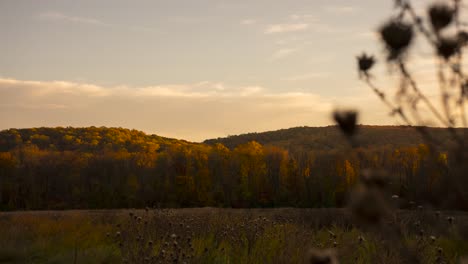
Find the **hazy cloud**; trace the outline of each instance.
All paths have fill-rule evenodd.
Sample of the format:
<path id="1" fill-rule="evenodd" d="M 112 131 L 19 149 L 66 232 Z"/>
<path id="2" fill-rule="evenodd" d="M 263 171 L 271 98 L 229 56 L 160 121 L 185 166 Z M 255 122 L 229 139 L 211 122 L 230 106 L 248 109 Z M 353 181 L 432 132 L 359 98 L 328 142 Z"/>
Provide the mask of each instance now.
<path id="1" fill-rule="evenodd" d="M 310 26 L 306 23 L 291 23 L 289 24 L 276 24 L 270 25 L 265 29 L 264 33 L 266 34 L 285 33 L 290 32 L 305 31 Z"/>
<path id="2" fill-rule="evenodd" d="M 292 14 L 291 16 L 290 14 L 290 19 L 293 20 L 301 20 L 316 19 L 316 16 L 309 14 Z"/>
<path id="3" fill-rule="evenodd" d="M 270 59 L 272 61 L 282 59 L 296 52 L 297 50 L 298 49 L 288 48 L 283 48 L 278 50 L 273 53 Z"/>
<path id="4" fill-rule="evenodd" d="M 324 78 L 330 76 L 330 73 L 326 72 L 312 72 L 314 73 L 309 73 L 297 75 L 290 76 L 282 79 L 282 80 L 287 81 L 305 81 L 320 78 Z"/>
<path id="5" fill-rule="evenodd" d="M 116 86 L 112 87 L 104 87 L 97 85 L 58 81 L 28 81 L 0 78 L 0 128 L 44 126 L 82 126 L 95 125 L 118 126 L 141 129 L 147 132 L 193 140 L 201 140 L 206 138 L 253 131 L 262 131 L 309 124 L 312 119 L 314 125 L 325 125 L 330 123 L 329 115 L 332 105 L 325 99 L 313 93 L 293 92 L 276 93 L 258 85 L 234 86 L 218 82 L 204 82 L 189 84 L 158 85 L 143 87 Z"/>
<path id="6" fill-rule="evenodd" d="M 353 14 L 357 12 L 360 9 L 354 6 L 336 5 L 330 5 L 324 7 L 324 10 L 330 13 L 338 15 Z"/>
<path id="7" fill-rule="evenodd" d="M 97 19 L 85 17 L 75 16 L 66 15 L 59 12 L 46 12 L 40 14 L 39 17 L 43 19 L 52 20 L 58 20 L 71 22 L 76 23 L 88 24 L 104 26 L 110 26 L 110 24 L 105 23 Z"/>
<path id="8" fill-rule="evenodd" d="M 64 21 L 72 23 L 92 25 L 96 26 L 107 27 L 118 28 L 125 29 L 133 31 L 152 32 L 156 32 L 157 30 L 147 27 L 135 26 L 131 26 L 126 25 L 126 26 L 107 23 L 95 18 L 77 16 L 69 15 L 58 12 L 45 12 L 38 15 L 40 19 L 55 21 Z"/>
<path id="9" fill-rule="evenodd" d="M 245 19 L 240 22 L 242 25 L 251 25 L 256 23 L 257 21 L 253 19 Z"/>

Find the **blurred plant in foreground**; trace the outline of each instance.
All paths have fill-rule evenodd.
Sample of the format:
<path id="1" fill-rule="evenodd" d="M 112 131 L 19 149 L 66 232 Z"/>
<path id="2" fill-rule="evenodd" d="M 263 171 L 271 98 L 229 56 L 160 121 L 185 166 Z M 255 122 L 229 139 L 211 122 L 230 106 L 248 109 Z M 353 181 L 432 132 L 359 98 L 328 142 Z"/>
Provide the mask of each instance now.
<path id="1" fill-rule="evenodd" d="M 453 0 L 429 5 L 425 16 L 419 15 L 410 0 L 395 0 L 395 14 L 378 29 L 378 34 L 385 49 L 384 53 L 387 66 L 392 69 L 391 73 L 399 79 L 394 98 L 374 83 L 375 76 L 370 73 L 377 61 L 374 56 L 364 53 L 357 58 L 359 76 L 375 93 L 379 98 L 389 109 L 392 116 L 398 116 L 406 125 L 413 126 L 424 139 L 435 162 L 438 158 L 437 151 L 448 151 L 450 156 L 444 188 L 446 197 L 438 197 L 445 200 L 442 206 L 453 209 L 468 209 L 468 191 L 466 187 L 468 183 L 466 175 L 467 169 L 467 152 L 465 146 L 465 134 L 457 132 L 454 128 L 458 126 L 467 127 L 467 121 L 465 110 L 465 104 L 468 97 L 468 77 L 463 68 L 464 52 L 468 42 L 467 24 L 461 21 L 462 7 L 462 0 Z M 419 36 L 432 48 L 438 82 L 440 107 L 431 100 L 430 92 L 419 84 L 410 68 L 409 54 L 415 49 L 415 39 Z M 450 150 L 440 150 L 442 144 L 434 139 L 423 125 L 429 117 L 430 122 L 446 128 L 456 143 Z M 436 195 L 442 196 L 442 192 Z"/>
<path id="2" fill-rule="evenodd" d="M 424 139 L 428 147 L 429 157 L 436 163 L 439 158 L 442 144 L 434 139 L 423 125 L 424 119 L 429 118 L 447 129 L 456 143 L 453 149 L 448 150 L 450 160 L 446 167 L 443 183 L 435 195 L 440 202 L 436 205 L 447 209 L 468 209 L 467 152 L 464 145 L 465 135 L 453 129 L 457 126 L 466 127 L 465 102 L 468 98 L 468 79 L 463 68 L 463 52 L 468 43 L 466 24 L 461 21 L 462 4 L 460 0 L 453 0 L 430 5 L 425 17 L 419 15 L 410 0 L 395 0 L 395 15 L 386 21 L 378 30 L 378 34 L 385 49 L 384 54 L 387 65 L 400 81 L 393 98 L 374 83 L 374 76 L 370 73 L 377 61 L 375 57 L 366 53 L 357 56 L 357 64 L 360 79 L 364 81 L 390 110 L 391 116 L 398 116 L 406 125 L 414 127 Z M 415 229 L 420 235 L 421 239 L 415 243 L 401 240 L 402 229 L 396 211 L 389 210 L 398 206 L 401 199 L 399 195 L 386 193 L 385 185 L 392 183 L 391 172 L 368 169 L 361 176 L 361 180 L 350 197 L 350 208 L 358 224 L 371 229 L 382 238 L 382 243 L 390 247 L 399 247 L 405 262 L 419 263 L 433 253 L 436 263 L 446 263 L 441 249 L 436 247 L 429 252 L 421 254 L 421 245 L 425 243 L 434 244 L 437 239 L 433 236 L 427 236 L 419 221 L 414 224 Z M 429 92 L 423 89 L 413 76 L 409 66 L 409 54 L 412 50 L 417 36 L 422 36 L 425 41 L 433 50 L 437 73 L 441 107 L 437 107 L 430 99 Z M 358 113 L 346 114 L 335 112 L 333 116 L 343 133 L 355 148 L 358 144 L 353 138 Z M 451 227 L 454 218 L 450 215 L 447 219 L 449 225 L 439 228 L 455 237 L 463 237 L 467 230 L 455 230 Z M 419 214 L 428 214 L 427 223 L 434 214 L 430 211 L 426 211 L 424 206 L 418 205 Z M 430 168 L 429 168 L 425 177 L 430 178 Z M 429 115 L 421 111 L 423 106 Z M 413 210 L 415 202 L 409 202 Z M 392 204 L 391 200 L 397 201 Z"/>

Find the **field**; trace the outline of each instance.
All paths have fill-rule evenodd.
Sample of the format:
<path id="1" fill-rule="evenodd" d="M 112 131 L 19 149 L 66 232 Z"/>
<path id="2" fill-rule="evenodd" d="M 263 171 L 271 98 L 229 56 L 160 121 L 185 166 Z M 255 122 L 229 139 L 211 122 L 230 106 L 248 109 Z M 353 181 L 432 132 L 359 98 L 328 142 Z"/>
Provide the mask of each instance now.
<path id="1" fill-rule="evenodd" d="M 209 208 L 187 209 L 150 209 L 140 210 L 44 211 L 10 212 L 0 213 L 0 263 L 333 263 L 335 257 L 342 263 L 458 263 L 463 256 L 468 254 L 468 212 L 438 212 L 424 209 L 399 211 L 386 218 L 384 222 L 371 228 L 361 229 L 346 209 L 221 209 Z M 329 258 L 329 262 L 319 262 L 321 258 Z"/>

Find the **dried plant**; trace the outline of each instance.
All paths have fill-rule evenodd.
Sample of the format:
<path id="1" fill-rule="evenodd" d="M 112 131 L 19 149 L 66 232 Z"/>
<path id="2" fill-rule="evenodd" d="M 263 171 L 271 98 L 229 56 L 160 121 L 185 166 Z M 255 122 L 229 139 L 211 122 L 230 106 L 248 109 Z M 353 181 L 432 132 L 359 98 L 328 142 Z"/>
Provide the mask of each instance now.
<path id="1" fill-rule="evenodd" d="M 467 93 L 468 79 L 463 68 L 463 52 L 467 45 L 467 37 L 466 24 L 461 20 L 462 4 L 460 0 L 455 0 L 428 5 L 426 16 L 418 14 L 410 0 L 395 0 L 396 14 L 380 27 L 378 31 L 382 43 L 386 51 L 387 65 L 393 69 L 392 73 L 400 80 L 393 96 L 375 84 L 375 77 L 370 73 L 376 62 L 375 56 L 364 53 L 357 57 L 359 77 L 374 91 L 379 98 L 390 110 L 390 114 L 399 116 L 406 125 L 412 126 L 422 135 L 432 154 L 432 159 L 437 160 L 437 151 L 448 151 L 450 155 L 450 165 L 451 170 L 446 177 L 447 185 L 446 191 L 450 196 L 445 203 L 447 207 L 461 209 L 468 209 L 468 190 L 459 186 L 466 186 L 468 179 L 463 176 L 467 170 L 467 152 L 465 148 L 465 135 L 453 128 L 459 126 L 466 127 L 465 103 L 468 98 Z M 411 61 L 408 55 L 416 48 L 413 40 L 419 35 L 433 50 L 435 64 L 440 94 L 438 101 L 430 99 L 429 93 L 414 76 L 411 70 Z M 424 125 L 428 117 L 431 122 L 447 128 L 456 145 L 449 149 L 444 149 L 442 142 L 437 142 L 428 132 Z"/>

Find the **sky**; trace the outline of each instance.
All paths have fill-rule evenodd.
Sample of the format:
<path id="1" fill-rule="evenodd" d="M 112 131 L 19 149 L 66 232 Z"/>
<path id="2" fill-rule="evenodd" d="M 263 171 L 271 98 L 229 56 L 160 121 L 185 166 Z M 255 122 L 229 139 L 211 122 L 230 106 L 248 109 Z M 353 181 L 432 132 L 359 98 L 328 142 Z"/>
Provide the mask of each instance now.
<path id="1" fill-rule="evenodd" d="M 330 113 L 337 108 L 350 108 L 360 110 L 360 124 L 395 125 L 402 123 L 388 115 L 389 110 L 385 108 L 364 83 L 358 79 L 355 57 L 364 51 L 381 55 L 383 50 L 374 31 L 392 12 L 393 0 L 134 0 L 1 0 L 0 5 L 0 129 L 48 126 L 107 126 L 131 128 L 164 136 L 195 141 L 250 132 L 258 132 L 298 126 L 323 126 L 333 124 Z M 415 75 L 431 83 L 427 57 L 428 52 L 421 48 L 413 58 Z M 385 76 L 389 75 L 389 69 L 380 64 L 377 72 Z M 428 1 L 414 1 L 417 8 Z M 384 81 L 383 86 L 392 86 L 392 82 Z"/>

